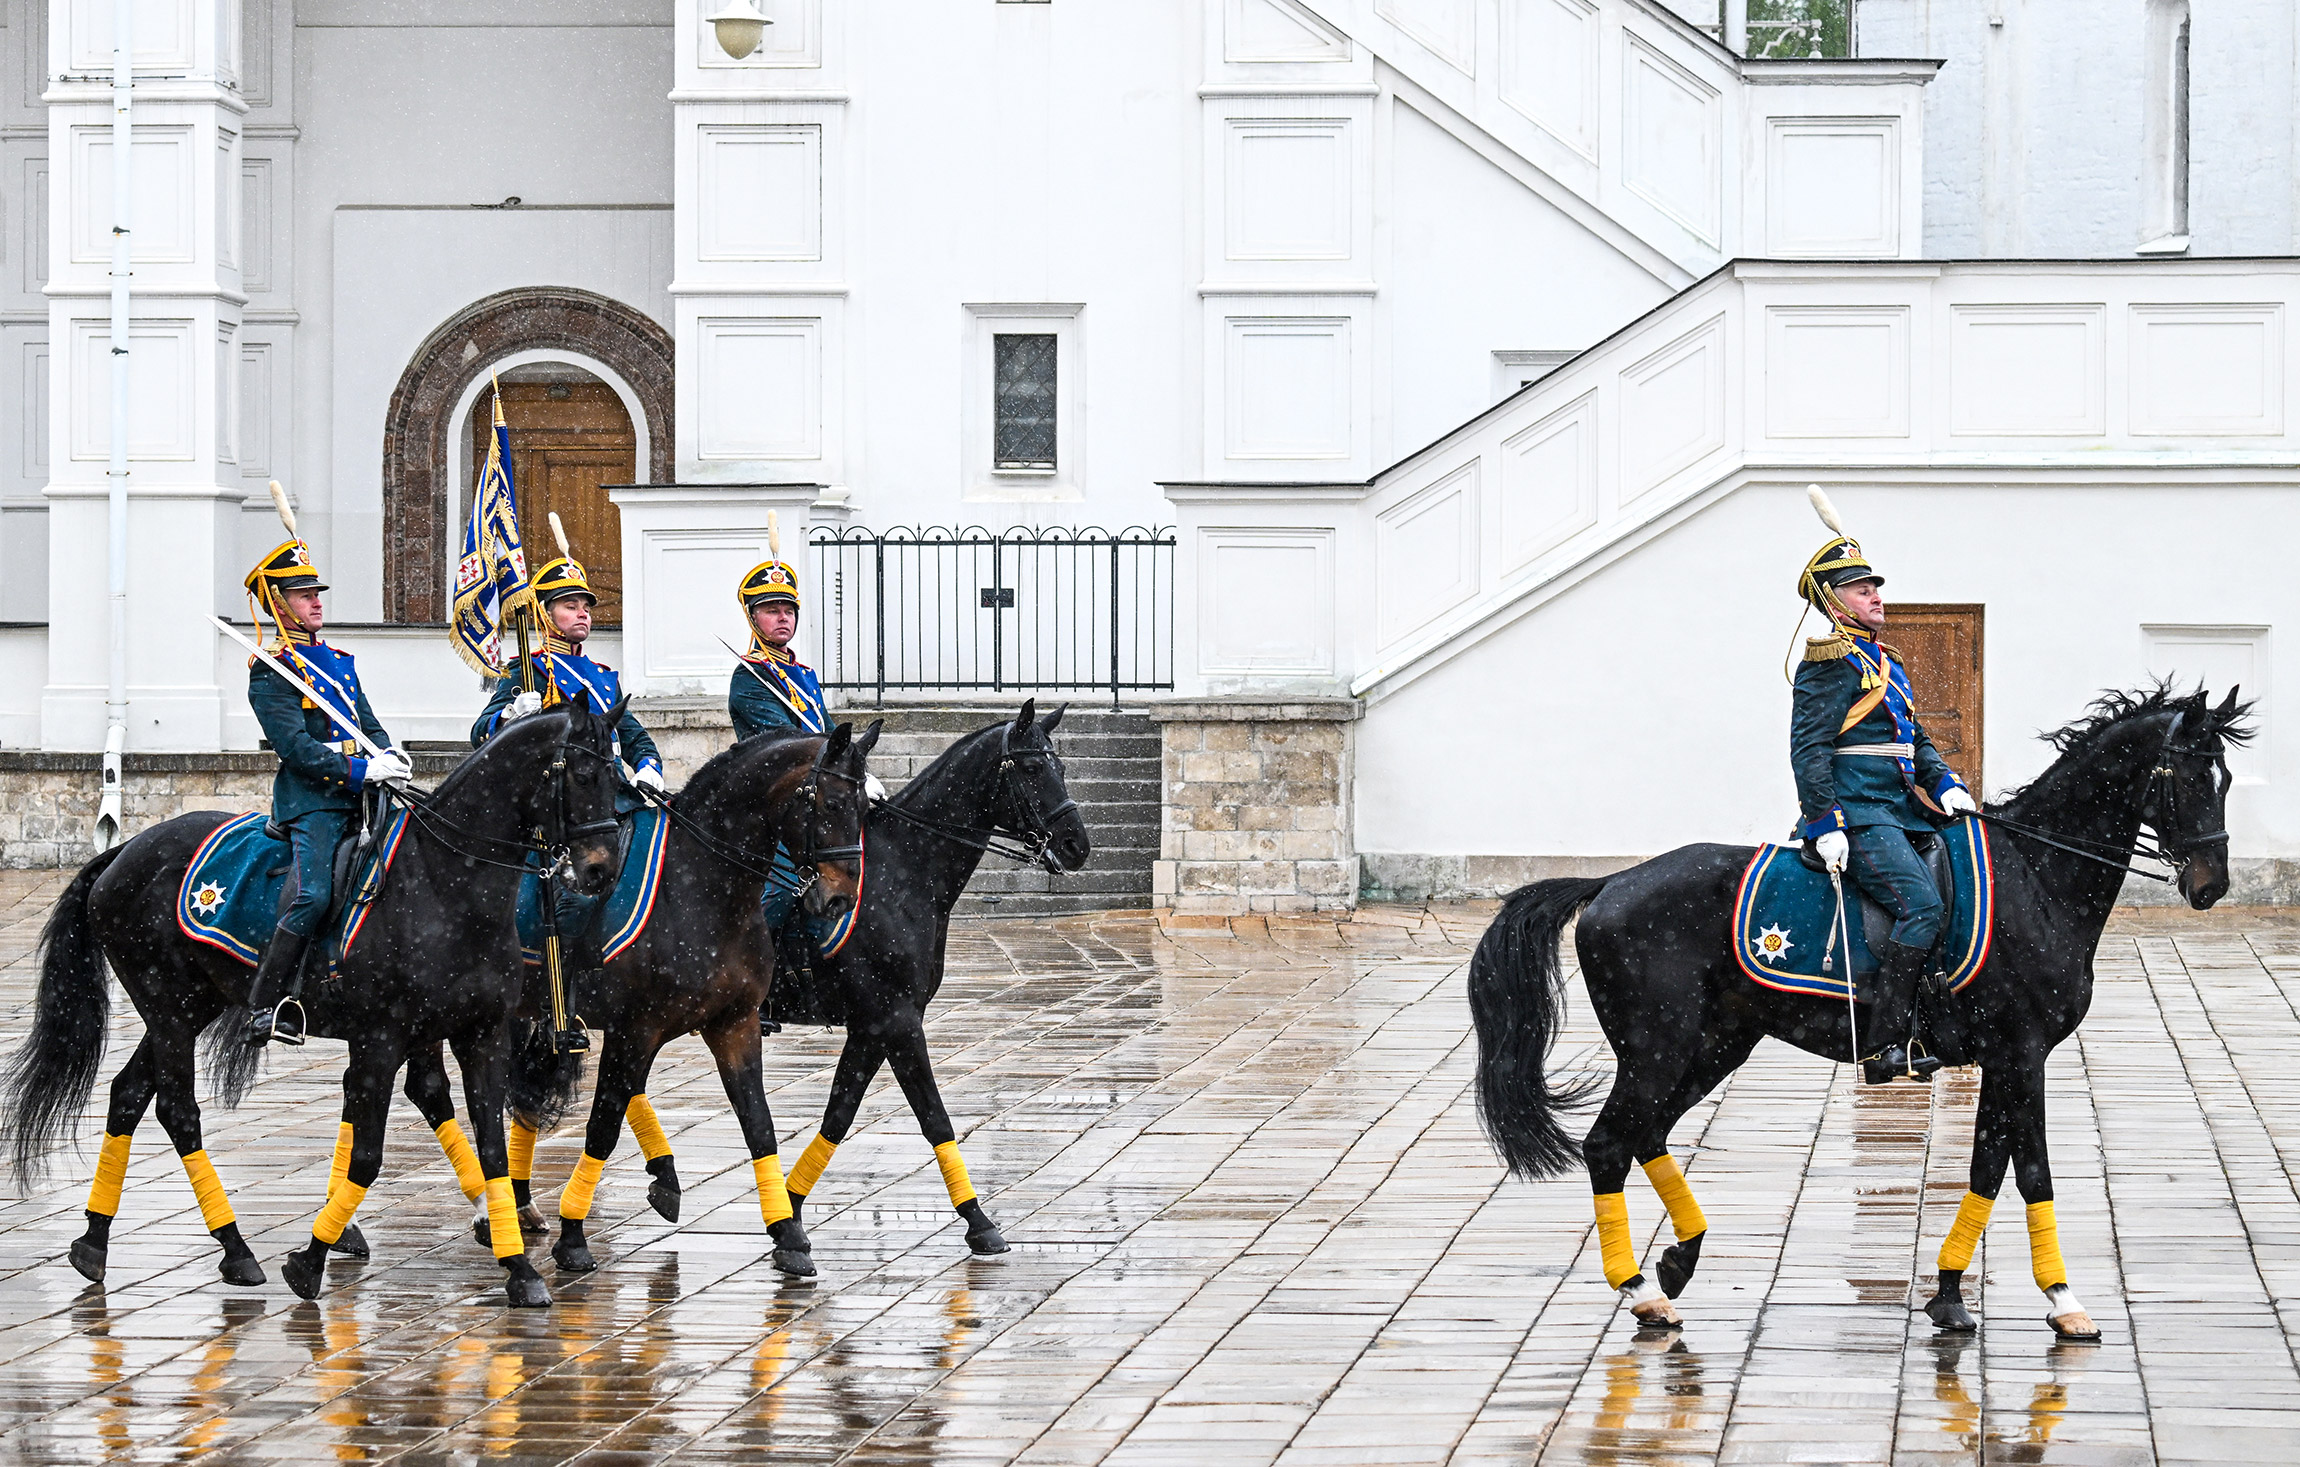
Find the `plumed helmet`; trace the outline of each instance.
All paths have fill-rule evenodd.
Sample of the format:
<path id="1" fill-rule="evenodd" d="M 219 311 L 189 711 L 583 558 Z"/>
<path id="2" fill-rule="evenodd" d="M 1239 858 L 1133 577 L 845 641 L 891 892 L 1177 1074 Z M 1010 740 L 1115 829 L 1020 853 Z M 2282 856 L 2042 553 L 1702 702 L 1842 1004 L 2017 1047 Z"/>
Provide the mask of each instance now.
<path id="1" fill-rule="evenodd" d="M 547 606 L 559 599 L 580 595 L 597 601 L 596 594 L 589 585 L 585 568 L 571 557 L 561 556 L 544 565 L 530 583 L 539 604 Z"/>
<path id="2" fill-rule="evenodd" d="M 768 510 L 768 531 L 770 558 L 752 567 L 739 582 L 738 596 L 747 616 L 759 605 L 774 601 L 788 601 L 796 610 L 801 604 L 795 570 L 781 558 L 779 520 L 774 510 Z"/>
<path id="3" fill-rule="evenodd" d="M 1833 537 L 1811 556 L 1801 572 L 1798 583 L 1798 594 L 1826 614 L 1840 609 L 1833 594 L 1839 588 L 1866 580 L 1883 583 L 1884 578 L 1866 557 L 1859 543 L 1848 535 L 1834 507 L 1818 484 L 1809 486 L 1808 498 L 1825 525 L 1833 532 Z"/>
<path id="4" fill-rule="evenodd" d="M 285 593 L 291 591 L 329 589 L 316 571 L 307 545 L 299 539 L 291 539 L 269 551 L 249 573 L 243 583 L 249 594 L 267 600 L 267 593 Z"/>

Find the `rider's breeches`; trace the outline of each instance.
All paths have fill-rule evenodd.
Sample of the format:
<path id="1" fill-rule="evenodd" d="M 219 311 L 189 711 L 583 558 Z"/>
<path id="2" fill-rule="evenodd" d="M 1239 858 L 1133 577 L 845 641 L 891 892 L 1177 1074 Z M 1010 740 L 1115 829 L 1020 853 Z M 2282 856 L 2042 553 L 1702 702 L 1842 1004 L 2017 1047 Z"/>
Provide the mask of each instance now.
<path id="1" fill-rule="evenodd" d="M 350 811 L 314 810 L 297 817 L 286 827 L 291 841 L 291 879 L 294 895 L 279 923 L 280 928 L 308 939 L 315 934 L 327 910 L 332 890 L 334 854 L 353 816 Z"/>
<path id="2" fill-rule="evenodd" d="M 1894 825 L 1871 825 L 1849 829 L 1849 869 L 1857 885 L 1896 918 L 1890 937 L 1894 943 L 1923 952 L 1930 951 L 1941 929 L 1945 910 L 1928 866 L 1914 848 L 1909 833 Z"/>
<path id="3" fill-rule="evenodd" d="M 768 879 L 762 890 L 762 915 L 769 932 L 779 933 L 791 919 L 796 909 L 797 898 L 809 882 L 807 874 L 798 867 L 785 848 L 778 843 Z"/>

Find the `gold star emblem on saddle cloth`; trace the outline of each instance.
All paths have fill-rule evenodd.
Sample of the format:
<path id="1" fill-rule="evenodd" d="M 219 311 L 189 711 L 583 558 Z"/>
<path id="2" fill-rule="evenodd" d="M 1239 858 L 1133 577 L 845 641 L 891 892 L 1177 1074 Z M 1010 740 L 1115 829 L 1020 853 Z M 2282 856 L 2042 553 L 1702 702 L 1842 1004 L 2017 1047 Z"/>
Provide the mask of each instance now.
<path id="1" fill-rule="evenodd" d="M 226 890 L 211 881 L 198 888 L 193 895 L 192 905 L 203 916 L 213 916 L 226 899 Z"/>
<path id="2" fill-rule="evenodd" d="M 1788 949 L 1795 945 L 1783 928 L 1776 924 L 1765 928 L 1751 944 L 1757 959 L 1761 962 L 1775 964 L 1785 961 Z"/>

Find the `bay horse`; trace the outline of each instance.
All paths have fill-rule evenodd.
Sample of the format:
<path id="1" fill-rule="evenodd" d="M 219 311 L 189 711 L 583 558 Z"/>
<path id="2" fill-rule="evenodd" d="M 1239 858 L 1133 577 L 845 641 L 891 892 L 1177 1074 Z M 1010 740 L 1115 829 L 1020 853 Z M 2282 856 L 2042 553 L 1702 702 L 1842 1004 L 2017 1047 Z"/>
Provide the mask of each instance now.
<path id="1" fill-rule="evenodd" d="M 580 707 L 521 719 L 457 767 L 432 794 L 414 796 L 387 876 L 336 973 L 305 986 L 308 1034 L 345 1040 L 350 1048 L 343 1084 L 350 1132 L 345 1178 L 333 1180 L 307 1246 L 289 1255 L 282 1272 L 299 1297 L 318 1296 L 328 1253 L 380 1171 L 391 1085 L 411 1049 L 450 1044 L 462 1066 L 485 1193 L 499 1217 L 513 1216 L 503 1113 L 512 1060 L 512 1016 L 519 998 L 519 950 L 512 905 L 526 855 L 539 848 L 577 891 L 601 894 L 616 878 L 612 737 L 621 703 L 602 717 Z M 218 1084 L 228 1105 L 246 1090 L 260 1053 L 232 1041 L 244 1020 L 250 965 L 182 932 L 176 899 L 192 856 L 231 815 L 203 811 L 175 817 L 88 862 L 67 887 L 43 929 L 35 1025 L 8 1067 L 3 1094 L 19 1182 L 39 1175 L 47 1154 L 69 1134 L 94 1084 L 109 1021 L 108 961 L 147 1029 L 112 1085 L 103 1153 L 72 1263 L 100 1283 L 133 1131 L 154 1101 L 224 1257 L 219 1269 L 226 1283 L 255 1286 L 265 1279 L 204 1150 L 194 1085 L 196 1040 L 219 1022 L 231 1031 L 210 1049 L 225 1061 Z M 519 1245 L 515 1223 L 495 1250 L 513 1307 L 548 1306 L 551 1295 Z"/>
<path id="2" fill-rule="evenodd" d="M 1467 984 L 1480 1049 L 1475 1085 L 1485 1130 L 1512 1174 L 1541 1179 L 1583 1162 L 1591 1180 L 1605 1274 L 1643 1328 L 1681 1325 L 1673 1304 L 1695 1272 L 1707 1223 L 1667 1144 L 1674 1123 L 1771 1036 L 1827 1059 L 1852 1060 L 1852 1016 L 1845 1001 L 1763 988 L 1739 972 L 1730 934 L 1736 892 L 1752 848 L 1688 845 L 1607 878 L 1537 881 L 1510 894 L 1475 950 Z M 2095 1325 L 2069 1286 L 2058 1242 L 2046 1132 L 2045 1059 L 2080 1023 L 2090 1006 L 2093 954 L 2135 853 L 2176 865 L 2178 891 L 2194 909 L 2209 909 L 2228 889 L 2225 752 L 2254 733 L 2234 688 L 2218 706 L 2158 687 L 2102 695 L 2086 716 L 2047 736 L 2059 756 L 2039 778 L 1983 812 L 1996 874 L 1995 930 L 1986 964 L 1964 991 L 1927 995 L 1933 1050 L 1947 1065 L 1978 1064 L 1983 1076 L 1967 1192 L 1938 1258 L 1938 1287 L 1925 1312 L 1944 1331 L 1974 1330 L 1960 1287 L 2010 1162 L 2026 1207 L 2033 1276 L 2046 1295 L 2049 1324 L 2062 1339 L 2097 1339 Z M 1583 1142 L 1575 1143 L 1561 1117 L 1590 1098 L 1588 1081 L 1552 1082 L 1544 1067 L 1562 1018 L 1561 931 L 1579 914 L 1574 941 L 1586 990 L 1618 1065 L 1614 1085 Z M 1668 1210 L 1676 1239 L 1655 1265 L 1659 1288 L 1639 1269 L 1622 1191 L 1631 1159 L 1639 1161 Z M 2157 851 L 2138 850 L 2142 825 L 2155 832 Z"/>

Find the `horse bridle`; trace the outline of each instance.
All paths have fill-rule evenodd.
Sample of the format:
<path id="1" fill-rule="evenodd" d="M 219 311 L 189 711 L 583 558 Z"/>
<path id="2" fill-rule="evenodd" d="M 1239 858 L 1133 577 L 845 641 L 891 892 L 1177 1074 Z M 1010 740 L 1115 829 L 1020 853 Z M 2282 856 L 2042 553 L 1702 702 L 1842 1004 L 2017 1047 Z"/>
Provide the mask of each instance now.
<path id="1" fill-rule="evenodd" d="M 410 789 L 399 796 L 407 807 L 411 818 L 436 840 L 467 861 L 523 871 L 531 871 L 530 858 L 541 856 L 545 873 L 554 873 L 568 860 L 573 843 L 585 837 L 613 832 L 619 827 L 615 819 L 575 822 L 570 818 L 570 755 L 583 756 L 613 767 L 613 755 L 562 739 L 545 776 L 552 785 L 547 822 L 534 828 L 531 841 L 514 840 L 475 831 L 438 811 L 433 805 L 431 792 Z M 515 854 L 518 859 L 506 860 L 479 853 L 442 834 L 441 826 L 466 842 Z"/>
<path id="2" fill-rule="evenodd" d="M 1028 784 L 1018 778 L 1021 760 L 1051 759 L 1059 776 L 1063 764 L 1051 748 L 1015 748 L 1012 739 L 1014 724 L 1002 724 L 998 769 L 1003 791 L 1029 824 L 1029 828 L 1011 831 L 965 826 L 920 815 L 882 799 L 875 808 L 947 840 L 1021 864 L 1040 863 L 1053 873 L 1061 870 L 1050 854 L 1054 822 L 1077 809 L 1076 801 L 1066 796 L 1058 806 L 1042 812 Z"/>
<path id="3" fill-rule="evenodd" d="M 792 791 L 790 798 L 806 800 L 808 809 L 797 847 L 783 844 L 793 863 L 807 872 L 806 886 L 812 886 L 822 862 L 860 861 L 864 851 L 861 843 L 833 846 L 821 845 L 819 825 L 826 816 L 822 781 L 835 780 L 860 787 L 864 778 L 825 766 L 830 743 L 826 737 L 800 785 Z M 709 853 L 746 874 L 766 879 L 773 877 L 773 850 L 762 856 L 757 852 L 722 840 L 706 831 L 666 795 L 648 794 L 652 803 Z"/>
<path id="4" fill-rule="evenodd" d="M 2201 848 L 2230 839 L 2225 829 L 2167 840 L 2164 830 L 2179 818 L 2177 772 L 2170 761 L 2176 756 L 2212 759 L 2224 780 L 2227 776 L 2223 755 L 2201 746 L 2175 744 L 2180 722 L 2176 718 L 2165 734 L 2142 794 L 2140 821 L 2155 835 L 2152 842 L 2144 845 L 2138 836 L 2125 848 L 2051 834 L 1992 813 L 1973 811 L 1974 817 L 2095 863 L 2112 866 L 2132 875 L 2170 884 L 2180 880 Z M 2143 869 L 2131 864 L 2135 857 L 2172 868 L 2171 875 Z M 2162 820 L 2157 807 L 2160 787 L 2163 792 Z"/>

